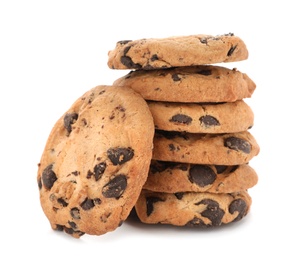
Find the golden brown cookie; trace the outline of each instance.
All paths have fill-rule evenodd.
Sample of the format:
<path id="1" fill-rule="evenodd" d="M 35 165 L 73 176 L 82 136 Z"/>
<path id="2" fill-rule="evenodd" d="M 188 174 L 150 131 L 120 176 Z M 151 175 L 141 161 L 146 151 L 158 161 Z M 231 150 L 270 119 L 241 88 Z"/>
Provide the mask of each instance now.
<path id="1" fill-rule="evenodd" d="M 160 69 L 148 71 L 140 70 L 132 71 L 114 81 L 113 85 L 128 87 L 133 89 L 140 94 L 147 100 L 159 101 L 178 102 L 232 102 L 246 98 L 250 98 L 256 88 L 256 84 L 249 78 L 247 74 L 243 73 L 236 69 L 230 69 L 225 67 L 209 65 L 200 66 L 181 67 L 166 69 Z"/>
<path id="2" fill-rule="evenodd" d="M 249 131 L 246 131 L 237 133 L 215 134 L 202 134 L 165 131 L 157 130 L 154 137 L 154 142 L 153 159 L 155 160 L 179 162 L 198 164 L 231 165 L 244 164 L 248 162 L 259 153 L 260 148 L 255 139 Z"/>
<path id="3" fill-rule="evenodd" d="M 256 185 L 258 181 L 258 177 L 256 171 L 251 166 L 247 164 L 226 166 L 222 165 L 211 165 L 195 164 L 172 162 L 152 160 L 147 180 L 143 187 L 145 189 L 158 192 L 170 193 L 187 192 L 200 192 L 223 193 L 230 193 L 248 189 Z"/>
<path id="4" fill-rule="evenodd" d="M 77 238 L 84 234 L 99 235 L 115 230 L 127 218 L 139 195 L 143 185 L 147 177 L 152 154 L 154 127 L 152 116 L 145 101 L 141 96 L 130 89 L 110 86 L 97 86 L 86 93 L 76 101 L 59 119 L 54 126 L 49 136 L 39 164 L 37 179 L 40 193 L 41 206 L 53 229 L 58 230 L 63 230 L 67 233 Z"/>
<path id="5" fill-rule="evenodd" d="M 239 100 L 234 102 L 220 103 L 182 103 L 170 102 L 148 101 L 148 104 L 153 117 L 156 129 L 168 131 L 174 131 L 194 133 L 231 133 L 245 131 L 251 128 L 254 123 L 254 115 L 252 109 L 248 106 L 246 102 L 242 100 Z"/>
<path id="6" fill-rule="evenodd" d="M 251 206 L 252 200 L 247 191 L 243 191 L 232 193 L 227 193 L 217 194 L 205 192 L 167 193 L 163 193 L 148 191 L 143 189 L 135 206 L 136 213 L 141 222 L 148 224 L 168 224 L 178 226 L 203 227 L 213 227 L 231 223 L 240 220 L 248 214 Z"/>
<path id="7" fill-rule="evenodd" d="M 148 70 L 158 68 L 165 68 L 181 66 L 188 66 L 219 63 L 224 62 L 231 62 L 245 60 L 248 58 L 248 51 L 244 42 L 232 33 L 214 36 L 201 34 L 185 36 L 178 36 L 163 38 L 154 38 L 134 40 L 135 41 L 127 40 L 117 42 L 115 48 L 108 53 L 108 66 L 112 69 L 141 69 Z"/>

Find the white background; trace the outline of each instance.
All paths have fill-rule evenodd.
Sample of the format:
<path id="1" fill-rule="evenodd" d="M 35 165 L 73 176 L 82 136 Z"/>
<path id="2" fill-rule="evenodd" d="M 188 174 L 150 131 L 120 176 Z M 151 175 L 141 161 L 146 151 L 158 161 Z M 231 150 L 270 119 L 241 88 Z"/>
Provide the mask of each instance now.
<path id="1" fill-rule="evenodd" d="M 289 259 L 300 259 L 300 156 L 300 61 L 300 12 L 296 1 L 176 1 L 75 1 L 4 1 L 0 0 L 0 107 L 1 183 L 0 194 L 1 202 L 0 227 L 2 240 L 0 254 L 0 259 L 16 259 L 19 254 L 24 260 L 36 257 L 43 259 L 126 259 L 271 259 L 278 257 Z M 216 229 L 183 229 L 167 226 L 153 226 L 127 222 L 115 231 L 98 237 L 85 235 L 79 239 L 52 230 L 40 206 L 38 188 L 36 180 L 37 166 L 50 130 L 56 121 L 80 95 L 98 84 L 109 84 L 129 71 L 110 70 L 107 66 L 107 52 L 114 48 L 117 41 L 122 40 L 196 34 L 223 34 L 231 32 L 244 40 L 249 50 L 249 60 L 224 65 L 228 67 L 235 67 L 249 75 L 258 85 L 251 99 L 245 100 L 252 106 L 255 116 L 255 125 L 251 130 L 261 147 L 260 154 L 250 162 L 259 175 L 259 183 L 249 191 L 253 199 L 250 215 L 235 224 Z"/>

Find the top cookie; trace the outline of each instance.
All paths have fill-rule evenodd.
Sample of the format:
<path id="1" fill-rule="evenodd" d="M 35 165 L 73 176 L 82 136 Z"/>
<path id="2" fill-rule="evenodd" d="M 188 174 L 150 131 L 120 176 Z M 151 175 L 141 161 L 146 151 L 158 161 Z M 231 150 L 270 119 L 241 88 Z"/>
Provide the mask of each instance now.
<path id="1" fill-rule="evenodd" d="M 126 40 L 117 42 L 116 47 L 108 53 L 108 66 L 112 69 L 143 69 L 145 70 L 183 66 L 188 66 L 210 64 L 225 62 L 232 62 L 244 60 L 248 59 L 248 51 L 244 42 L 232 33 L 215 36 L 202 34 L 186 36 L 177 36 L 165 38 L 154 38 L 134 40 Z"/>
<path id="2" fill-rule="evenodd" d="M 127 217 L 134 206 L 147 177 L 152 153 L 154 126 L 151 114 L 145 101 L 140 95 L 129 89 L 109 86 L 97 86 L 79 98 L 61 118 L 55 124 L 49 136 L 39 164 L 37 179 L 40 193 L 41 206 L 53 229 L 62 230 L 76 238 L 86 233 L 92 235 L 100 235 L 117 228 Z"/>

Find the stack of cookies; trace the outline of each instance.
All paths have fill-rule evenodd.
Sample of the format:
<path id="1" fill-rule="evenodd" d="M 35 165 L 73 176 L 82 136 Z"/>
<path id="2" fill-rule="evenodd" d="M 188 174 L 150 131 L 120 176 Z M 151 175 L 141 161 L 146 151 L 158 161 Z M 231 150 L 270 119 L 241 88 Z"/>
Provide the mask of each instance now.
<path id="1" fill-rule="evenodd" d="M 249 130 L 253 126 L 254 116 L 250 107 L 243 100 L 251 96 L 256 86 L 250 78 L 236 69 L 213 65 L 215 63 L 238 61 L 247 59 L 248 51 L 243 41 L 232 34 L 219 36 L 200 35 L 118 42 L 116 48 L 109 52 L 108 66 L 113 69 L 132 69 L 128 74 L 118 79 L 111 85 L 99 85 L 89 90 L 78 98 L 62 115 L 53 126 L 38 165 L 37 181 L 42 209 L 49 221 L 52 229 L 59 230 L 78 238 L 85 234 L 101 235 L 116 229 L 125 221 L 134 209 L 141 222 L 152 224 L 159 223 L 180 226 L 218 226 L 240 220 L 249 212 L 252 200 L 247 191 L 257 183 L 257 174 L 249 164 L 250 160 L 259 153 L 259 147 Z"/>
<path id="2" fill-rule="evenodd" d="M 247 190 L 257 184 L 258 177 L 254 169 L 249 165 L 249 161 L 259 153 L 260 148 L 249 130 L 254 124 L 254 113 L 244 99 L 251 97 L 256 87 L 255 83 L 245 74 L 235 68 L 231 69 L 215 64 L 247 60 L 248 51 L 244 42 L 232 33 L 219 36 L 199 35 L 172 37 L 161 39 L 146 39 L 118 42 L 115 49 L 109 51 L 108 66 L 112 69 L 131 69 L 129 73 L 115 81 L 113 85 L 118 87 L 131 88 L 146 100 L 154 121 L 155 131 L 153 142 L 153 151 L 148 176 L 135 206 L 136 213 L 141 222 L 152 224 L 158 223 L 179 226 L 218 226 L 240 220 L 249 212 L 252 200 Z"/>

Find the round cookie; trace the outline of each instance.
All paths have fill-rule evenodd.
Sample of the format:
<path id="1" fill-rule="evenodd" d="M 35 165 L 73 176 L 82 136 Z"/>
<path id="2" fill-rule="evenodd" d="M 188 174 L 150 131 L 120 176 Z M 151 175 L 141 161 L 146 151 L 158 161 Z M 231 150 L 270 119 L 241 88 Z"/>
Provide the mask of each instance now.
<path id="1" fill-rule="evenodd" d="M 40 160 L 37 177 L 40 195 L 41 206 L 53 229 L 58 230 L 63 230 L 74 237 L 78 238 L 84 234 L 99 235 L 115 230 L 126 219 L 135 203 L 146 180 L 152 155 L 154 128 L 152 116 L 145 101 L 141 96 L 130 89 L 110 86 L 97 86 L 78 98 L 70 108 L 56 123 L 50 133 Z"/>
<path id="2" fill-rule="evenodd" d="M 248 130 L 246 131 L 237 133 L 215 134 L 201 134 L 180 132 L 176 132 L 157 130 L 154 137 L 154 146 L 152 159 L 156 160 L 200 164 L 229 165 L 233 165 L 244 164 L 248 162 L 259 153 L 260 148 L 255 139 Z"/>
<path id="3" fill-rule="evenodd" d="M 148 101 L 148 104 L 154 120 L 155 128 L 160 130 L 185 132 L 194 133 L 231 133 L 245 131 L 251 128 L 254 122 L 254 115 L 252 109 L 242 99 L 234 102 L 220 103 L 182 103 L 170 102 Z"/>
<path id="4" fill-rule="evenodd" d="M 248 58 L 248 51 L 244 42 L 232 33 L 215 36 L 202 34 L 183 36 L 178 36 L 163 38 L 154 38 L 134 40 L 126 40 L 117 42 L 115 48 L 108 52 L 108 66 L 112 69 L 141 69 L 148 70 L 158 68 L 165 68 L 181 66 L 188 66 L 219 63 L 224 62 L 231 62 L 245 60 Z"/>
<path id="5" fill-rule="evenodd" d="M 199 192 L 222 193 L 230 193 L 248 189 L 256 185 L 258 181 L 258 177 L 257 174 L 253 168 L 247 164 L 229 166 L 217 165 L 190 164 L 186 163 L 170 162 L 152 160 L 147 180 L 143 187 L 145 189 L 158 192 L 170 193 L 187 192 Z"/>
<path id="6" fill-rule="evenodd" d="M 243 191 L 232 193 L 227 193 L 217 194 L 206 192 L 168 193 L 163 193 L 148 191 L 143 189 L 135 206 L 136 213 L 141 222 L 148 224 L 168 224 L 176 226 L 203 227 L 214 227 L 238 221 L 247 215 L 250 209 L 252 201 L 247 191 Z"/>
<path id="7" fill-rule="evenodd" d="M 209 65 L 199 65 L 201 66 L 181 67 L 166 69 L 160 69 L 148 71 L 140 70 L 132 71 L 114 81 L 113 85 L 128 87 L 133 89 L 140 94 L 147 100 L 175 102 L 232 102 L 251 97 L 256 88 L 256 84 L 249 78 L 247 74 L 243 73 L 236 69 L 230 69 L 225 67 Z"/>

